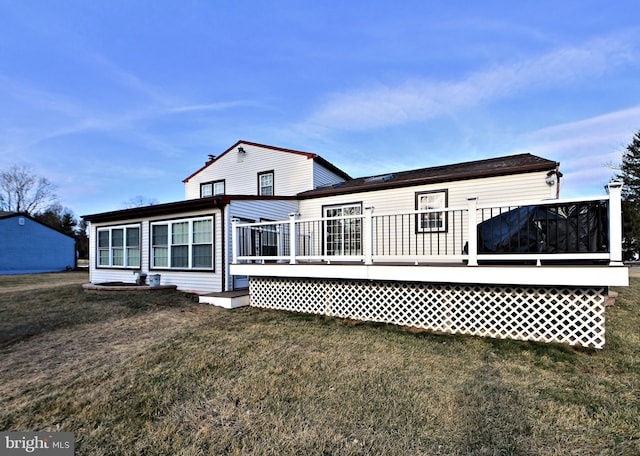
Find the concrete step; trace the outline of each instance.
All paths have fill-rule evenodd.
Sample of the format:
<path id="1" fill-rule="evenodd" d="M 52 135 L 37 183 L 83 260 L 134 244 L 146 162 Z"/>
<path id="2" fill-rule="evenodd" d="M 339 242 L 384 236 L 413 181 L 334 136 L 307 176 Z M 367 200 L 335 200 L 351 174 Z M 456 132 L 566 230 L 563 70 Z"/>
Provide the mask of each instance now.
<path id="1" fill-rule="evenodd" d="M 229 309 L 233 309 L 239 307 L 248 306 L 250 303 L 250 296 L 248 290 L 238 290 L 234 291 L 211 293 L 199 296 L 199 302 L 213 305 Z"/>

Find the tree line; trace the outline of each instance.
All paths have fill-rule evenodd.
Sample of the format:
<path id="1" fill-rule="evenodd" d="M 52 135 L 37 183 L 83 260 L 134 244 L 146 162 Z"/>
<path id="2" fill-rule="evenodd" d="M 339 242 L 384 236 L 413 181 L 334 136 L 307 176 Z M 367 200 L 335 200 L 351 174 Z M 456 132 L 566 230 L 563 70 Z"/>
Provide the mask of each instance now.
<path id="1" fill-rule="evenodd" d="M 39 176 L 28 166 L 13 165 L 7 169 L 0 171 L 0 211 L 25 214 L 50 227 L 75 238 L 78 258 L 88 258 L 88 249 L 89 243 L 84 220 L 76 218 L 72 211 L 59 203 L 54 184 L 44 177 Z"/>

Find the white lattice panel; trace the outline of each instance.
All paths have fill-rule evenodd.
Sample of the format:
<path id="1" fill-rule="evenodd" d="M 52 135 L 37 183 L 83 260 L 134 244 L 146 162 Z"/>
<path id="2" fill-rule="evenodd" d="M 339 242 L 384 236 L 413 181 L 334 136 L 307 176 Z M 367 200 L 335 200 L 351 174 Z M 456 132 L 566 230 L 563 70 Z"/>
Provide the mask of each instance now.
<path id="1" fill-rule="evenodd" d="M 342 318 L 390 323 L 452 334 L 463 334 L 512 339 L 562 343 L 602 349 L 605 343 L 605 300 L 607 291 L 605 287 L 584 288 L 560 287 L 498 286 L 362 281 L 350 280 L 273 278 L 255 277 L 250 280 L 251 305 L 257 307 L 327 315 Z"/>

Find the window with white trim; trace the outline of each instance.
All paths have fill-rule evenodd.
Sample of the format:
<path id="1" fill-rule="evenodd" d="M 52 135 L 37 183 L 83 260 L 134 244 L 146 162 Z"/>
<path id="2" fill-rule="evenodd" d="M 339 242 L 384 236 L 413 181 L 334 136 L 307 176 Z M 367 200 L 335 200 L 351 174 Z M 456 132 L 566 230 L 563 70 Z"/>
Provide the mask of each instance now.
<path id="1" fill-rule="evenodd" d="M 127 225 L 125 226 L 116 226 L 97 229 L 97 233 L 98 267 L 127 268 L 140 268 L 140 225 Z"/>
<path id="2" fill-rule="evenodd" d="M 416 193 L 416 210 L 421 211 L 430 211 L 417 215 L 417 232 L 447 232 L 447 212 L 443 211 L 433 211 L 439 209 L 445 209 L 448 205 L 448 190 L 440 190 L 429 192 L 420 192 Z"/>
<path id="3" fill-rule="evenodd" d="M 213 217 L 200 217 L 198 218 L 168 221 L 164 222 L 155 222 L 151 224 L 151 267 L 156 268 L 202 270 L 213 270 Z"/>
<path id="4" fill-rule="evenodd" d="M 209 182 L 201 184 L 200 196 L 203 198 L 221 195 L 225 195 L 225 180 L 218 180 L 220 181 Z"/>
<path id="5" fill-rule="evenodd" d="M 325 223 L 325 250 L 327 255 L 336 255 L 340 256 L 345 255 L 361 255 L 362 251 L 362 221 L 361 217 L 351 217 L 362 215 L 362 203 L 356 203 L 354 204 L 348 204 L 332 206 L 325 206 L 323 209 L 325 218 L 328 218 Z"/>
<path id="6" fill-rule="evenodd" d="M 275 172 L 271 171 L 266 172 L 258 173 L 258 194 L 264 196 L 274 196 L 274 173 Z"/>

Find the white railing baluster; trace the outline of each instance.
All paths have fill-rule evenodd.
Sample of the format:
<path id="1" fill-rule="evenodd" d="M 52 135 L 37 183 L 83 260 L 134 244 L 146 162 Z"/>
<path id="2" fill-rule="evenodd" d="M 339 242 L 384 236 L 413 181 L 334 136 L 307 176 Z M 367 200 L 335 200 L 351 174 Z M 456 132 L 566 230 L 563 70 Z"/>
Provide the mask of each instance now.
<path id="1" fill-rule="evenodd" d="M 373 265 L 373 213 L 374 207 L 365 207 L 365 213 L 364 222 L 362 238 L 363 245 L 364 263 L 367 265 Z"/>
<path id="2" fill-rule="evenodd" d="M 237 231 L 238 229 L 237 224 L 240 219 L 232 218 L 231 223 L 232 221 L 232 242 L 231 246 L 232 254 L 232 264 L 237 264 L 238 250 L 239 245 L 237 241 L 238 239 L 238 235 Z"/>
<path id="3" fill-rule="evenodd" d="M 608 184 L 609 194 L 609 238 L 610 260 L 610 266 L 622 266 L 622 215 L 621 202 L 622 182 L 612 182 Z"/>
<path id="4" fill-rule="evenodd" d="M 296 264 L 297 262 L 296 255 L 297 257 L 297 223 L 298 213 L 289 213 L 289 225 L 290 247 L 290 259 L 289 264 Z"/>
<path id="5" fill-rule="evenodd" d="M 477 251 L 478 242 L 477 241 L 477 202 L 478 198 L 474 196 L 472 197 L 467 197 L 468 203 L 468 266 L 478 266 Z"/>

